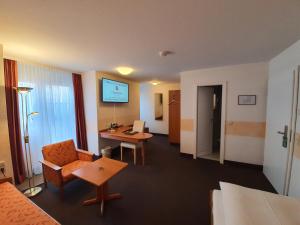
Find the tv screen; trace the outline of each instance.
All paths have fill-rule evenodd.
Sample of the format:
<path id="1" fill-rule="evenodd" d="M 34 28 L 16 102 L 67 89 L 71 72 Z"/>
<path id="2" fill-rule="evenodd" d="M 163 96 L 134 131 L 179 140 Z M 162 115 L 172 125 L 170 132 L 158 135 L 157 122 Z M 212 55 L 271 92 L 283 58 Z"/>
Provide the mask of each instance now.
<path id="1" fill-rule="evenodd" d="M 128 103 L 129 99 L 129 85 L 126 83 L 121 82 L 104 78 L 102 78 L 102 102 L 109 103 Z"/>

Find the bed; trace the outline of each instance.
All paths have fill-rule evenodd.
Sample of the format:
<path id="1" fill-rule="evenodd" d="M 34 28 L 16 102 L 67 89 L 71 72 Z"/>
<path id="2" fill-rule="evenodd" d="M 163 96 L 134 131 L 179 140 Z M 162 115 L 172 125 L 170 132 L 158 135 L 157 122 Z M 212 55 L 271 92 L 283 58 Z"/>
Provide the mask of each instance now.
<path id="1" fill-rule="evenodd" d="M 213 190 L 211 194 L 212 200 L 212 224 L 215 225 L 226 225 L 225 222 L 224 211 L 223 209 L 222 194 L 221 190 Z"/>
<path id="2" fill-rule="evenodd" d="M 61 225 L 57 221 L 40 208 L 24 195 L 14 186 L 8 182 L 0 183 L 0 224 L 3 225 Z"/>
<path id="3" fill-rule="evenodd" d="M 215 225 L 300 225 L 300 199 L 280 195 L 254 189 L 252 189 L 224 182 L 220 182 L 221 190 L 213 190 L 211 195 L 212 205 L 212 224 Z"/>

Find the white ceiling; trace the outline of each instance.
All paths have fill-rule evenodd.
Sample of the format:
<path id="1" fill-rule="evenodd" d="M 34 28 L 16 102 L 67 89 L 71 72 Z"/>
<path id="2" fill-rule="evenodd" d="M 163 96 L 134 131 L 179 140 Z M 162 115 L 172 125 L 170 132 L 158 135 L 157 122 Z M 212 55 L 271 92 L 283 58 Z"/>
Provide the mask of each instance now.
<path id="1" fill-rule="evenodd" d="M 25 59 L 41 63 L 48 64 L 78 72 L 93 70 L 112 71 L 119 65 L 129 65 L 137 70 L 131 77 L 138 80 L 178 80 L 181 71 L 233 64 L 267 61 L 300 38 L 300 0 L 118 0 L 0 0 L 0 41 L 4 46 L 4 54 L 8 57 Z M 157 51 L 167 49 L 177 53 L 166 58 L 160 58 Z"/>

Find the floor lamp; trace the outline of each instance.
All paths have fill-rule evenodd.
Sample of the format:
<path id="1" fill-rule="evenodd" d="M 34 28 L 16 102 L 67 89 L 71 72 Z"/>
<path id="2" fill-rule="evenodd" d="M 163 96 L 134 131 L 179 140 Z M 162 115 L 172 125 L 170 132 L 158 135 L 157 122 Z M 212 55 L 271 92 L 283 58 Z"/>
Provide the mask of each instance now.
<path id="1" fill-rule="evenodd" d="M 28 96 L 29 92 L 34 88 L 26 87 L 17 87 L 16 89 L 18 93 L 19 93 L 21 97 L 22 117 L 23 132 L 25 156 L 26 164 L 26 166 L 29 188 L 24 191 L 24 194 L 28 197 L 32 197 L 36 195 L 42 191 L 42 187 L 35 186 L 34 179 L 34 175 L 32 163 L 31 151 L 29 139 L 28 124 L 28 122 L 29 118 L 33 116 L 38 114 L 38 112 L 34 112 L 28 113 Z M 32 178 L 30 178 L 30 170 L 31 172 Z"/>

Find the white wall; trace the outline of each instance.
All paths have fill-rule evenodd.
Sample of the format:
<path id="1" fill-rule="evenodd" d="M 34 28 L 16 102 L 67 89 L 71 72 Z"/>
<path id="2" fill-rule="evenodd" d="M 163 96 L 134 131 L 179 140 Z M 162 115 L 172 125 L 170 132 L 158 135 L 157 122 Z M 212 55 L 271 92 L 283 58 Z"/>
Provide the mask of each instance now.
<path id="1" fill-rule="evenodd" d="M 226 128 L 233 122 L 239 124 L 247 124 L 241 125 L 235 134 L 226 133 L 225 140 L 225 160 L 229 160 L 241 162 L 261 165 L 263 161 L 264 137 L 256 137 L 255 134 L 247 136 L 244 131 L 248 125 L 260 127 L 265 124 L 266 106 L 267 80 L 268 76 L 268 67 L 267 63 L 255 63 L 251 64 L 247 64 L 214 68 L 183 72 L 181 74 L 181 116 L 182 124 L 186 121 L 190 121 L 190 129 L 181 129 L 181 152 L 196 155 L 196 134 L 197 86 L 212 84 L 219 82 L 227 82 L 227 89 Z M 238 95 L 257 95 L 257 104 L 254 106 L 238 106 Z"/>
<path id="2" fill-rule="evenodd" d="M 99 93 L 97 93 L 96 85 L 97 79 L 96 75 L 96 71 L 91 71 L 83 74 L 82 77 L 83 92 L 84 98 L 85 116 L 86 122 L 87 138 L 89 151 L 90 151 L 98 155 L 99 153 L 99 148 L 98 133 L 99 129 L 98 128 L 98 109 Z"/>
<path id="3" fill-rule="evenodd" d="M 169 124 L 169 108 L 168 104 L 169 98 L 169 90 L 180 90 L 180 83 L 164 83 L 157 85 L 153 85 L 149 83 L 141 83 L 140 86 L 140 119 L 146 121 L 146 126 L 150 128 L 150 132 L 164 134 L 168 134 Z M 155 110 L 154 103 L 155 105 L 154 96 L 155 93 L 163 93 L 163 120 L 155 120 Z"/>
<path id="4" fill-rule="evenodd" d="M 5 86 L 4 77 L 3 56 L 3 47 L 4 46 L 0 45 L 0 161 L 5 161 L 6 169 L 6 176 L 14 177 L 13 176 L 12 161 L 10 147 L 8 130 L 7 111 L 6 107 Z M 2 175 L 0 172 L 0 177 L 2 177 Z"/>

